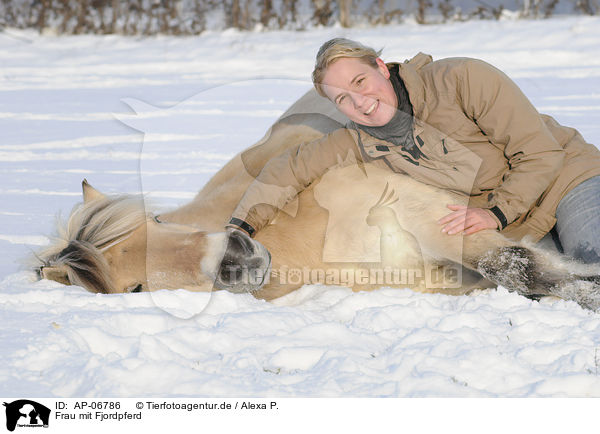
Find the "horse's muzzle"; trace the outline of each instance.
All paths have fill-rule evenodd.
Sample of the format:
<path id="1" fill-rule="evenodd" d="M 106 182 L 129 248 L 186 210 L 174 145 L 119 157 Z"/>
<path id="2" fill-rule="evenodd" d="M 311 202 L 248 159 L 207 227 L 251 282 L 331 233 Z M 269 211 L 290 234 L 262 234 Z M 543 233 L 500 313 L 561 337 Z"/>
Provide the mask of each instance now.
<path id="1" fill-rule="evenodd" d="M 271 256 L 267 249 L 261 244 L 247 236 L 244 232 L 237 230 L 228 232 L 227 246 L 218 270 L 214 284 L 215 288 L 237 293 L 249 292 L 256 291 L 263 287 L 268 281 L 271 269 Z"/>

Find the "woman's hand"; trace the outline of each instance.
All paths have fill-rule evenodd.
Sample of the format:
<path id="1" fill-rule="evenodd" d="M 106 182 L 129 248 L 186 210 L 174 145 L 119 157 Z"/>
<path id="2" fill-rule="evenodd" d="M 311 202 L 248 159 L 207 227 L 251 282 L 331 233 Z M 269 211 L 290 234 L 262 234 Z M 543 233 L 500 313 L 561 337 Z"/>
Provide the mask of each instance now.
<path id="1" fill-rule="evenodd" d="M 438 221 L 439 224 L 444 225 L 442 231 L 450 235 L 460 233 L 465 235 L 469 235 L 485 229 L 497 229 L 498 225 L 495 219 L 493 218 L 488 210 L 480 208 L 470 208 L 466 206 L 458 205 L 446 205 L 452 212 Z"/>

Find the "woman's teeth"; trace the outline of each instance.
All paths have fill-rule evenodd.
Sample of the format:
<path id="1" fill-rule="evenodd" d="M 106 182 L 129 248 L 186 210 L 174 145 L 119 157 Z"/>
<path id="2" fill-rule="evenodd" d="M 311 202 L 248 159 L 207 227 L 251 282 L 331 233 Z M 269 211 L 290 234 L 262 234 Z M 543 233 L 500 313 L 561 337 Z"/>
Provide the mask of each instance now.
<path id="1" fill-rule="evenodd" d="M 366 115 L 370 115 L 375 109 L 377 105 L 378 101 L 375 101 L 364 114 Z"/>

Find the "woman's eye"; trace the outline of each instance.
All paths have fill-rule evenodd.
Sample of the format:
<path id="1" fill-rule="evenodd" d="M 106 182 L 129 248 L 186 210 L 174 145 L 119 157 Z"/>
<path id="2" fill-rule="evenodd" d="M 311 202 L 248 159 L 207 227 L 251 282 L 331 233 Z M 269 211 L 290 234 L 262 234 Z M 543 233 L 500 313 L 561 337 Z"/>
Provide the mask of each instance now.
<path id="1" fill-rule="evenodd" d="M 357 80 L 357 82 L 356 82 L 359 87 L 363 82 L 364 80 L 364 78 L 359 78 L 361 79 Z"/>
<path id="2" fill-rule="evenodd" d="M 344 96 L 340 97 L 337 101 L 337 104 L 340 105 L 341 105 L 346 98 L 346 96 Z"/>

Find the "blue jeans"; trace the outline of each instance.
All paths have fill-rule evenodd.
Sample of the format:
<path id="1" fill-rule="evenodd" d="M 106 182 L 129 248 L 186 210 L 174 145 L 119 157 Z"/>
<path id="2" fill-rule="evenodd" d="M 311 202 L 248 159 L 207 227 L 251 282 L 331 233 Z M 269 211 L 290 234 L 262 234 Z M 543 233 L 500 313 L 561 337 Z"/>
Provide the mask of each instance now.
<path id="1" fill-rule="evenodd" d="M 600 263 L 600 176 L 595 176 L 578 185 L 565 195 L 558 205 L 556 213 L 557 223 L 549 236 L 553 236 L 555 243 L 558 242 L 560 251 L 584 263 Z"/>

